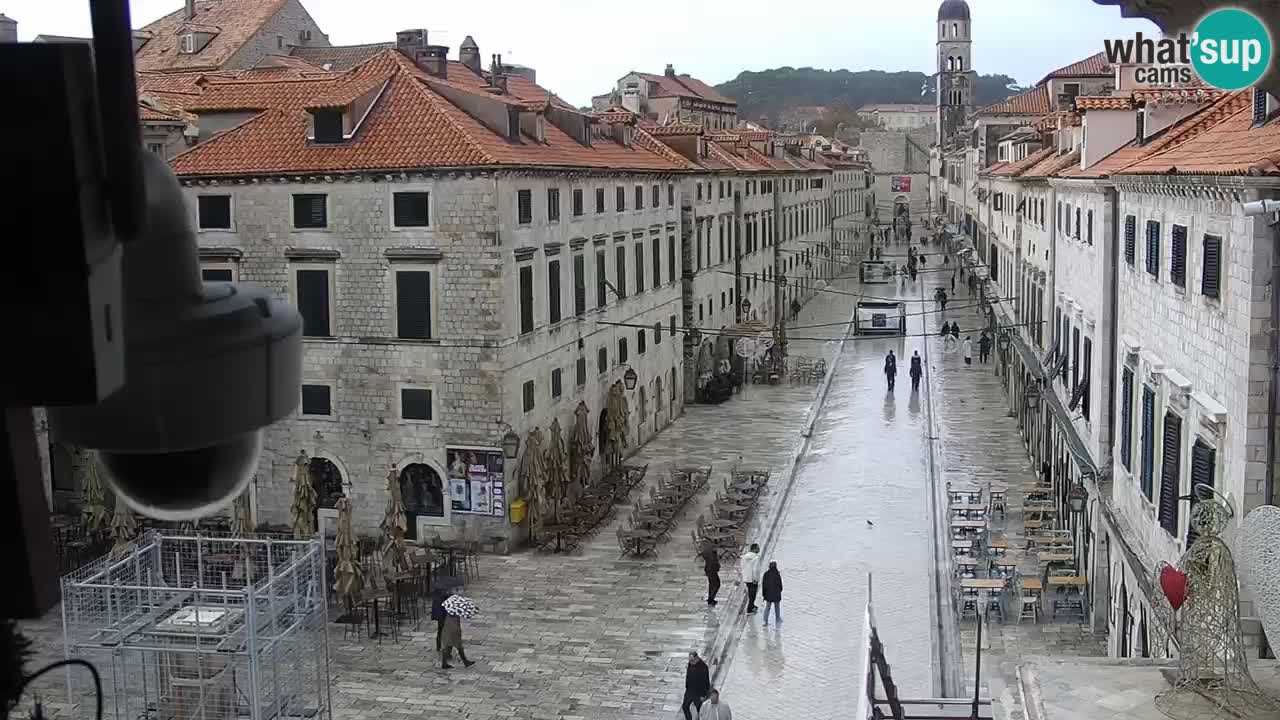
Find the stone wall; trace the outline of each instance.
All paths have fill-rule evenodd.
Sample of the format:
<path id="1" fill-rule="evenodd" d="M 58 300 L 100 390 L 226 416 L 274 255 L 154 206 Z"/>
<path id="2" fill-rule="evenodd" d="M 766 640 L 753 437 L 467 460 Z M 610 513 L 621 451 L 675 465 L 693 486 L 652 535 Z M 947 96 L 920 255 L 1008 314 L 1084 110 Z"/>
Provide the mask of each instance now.
<path id="1" fill-rule="evenodd" d="M 328 47 L 331 42 L 299 0 L 287 0 L 283 7 L 224 64 L 224 69 L 234 70 L 251 68 L 268 54 L 288 54 L 291 46 Z M 301 31 L 310 31 L 310 40 L 303 41 Z"/>

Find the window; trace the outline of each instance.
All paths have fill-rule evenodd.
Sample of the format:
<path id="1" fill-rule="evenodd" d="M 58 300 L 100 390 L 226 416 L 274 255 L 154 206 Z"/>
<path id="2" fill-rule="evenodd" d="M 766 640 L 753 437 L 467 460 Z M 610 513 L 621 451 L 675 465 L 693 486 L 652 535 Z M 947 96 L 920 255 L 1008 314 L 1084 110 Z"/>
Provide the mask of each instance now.
<path id="1" fill-rule="evenodd" d="M 147 143 L 146 145 L 147 151 L 162 158 L 166 158 L 165 145 L 162 143 Z"/>
<path id="2" fill-rule="evenodd" d="M 574 217 L 581 217 L 584 213 L 583 189 L 574 189 L 572 192 L 572 212 Z"/>
<path id="3" fill-rule="evenodd" d="M 725 226 L 722 222 L 719 227 L 719 263 L 723 263 L 725 260 Z"/>
<path id="4" fill-rule="evenodd" d="M 1131 463 L 1132 457 L 1132 429 L 1133 413 L 1132 402 L 1134 374 L 1132 369 L 1125 366 L 1122 370 L 1121 395 L 1122 394 L 1120 405 L 1121 409 L 1120 430 L 1120 458 L 1123 466 L 1127 471 L 1132 471 Z"/>
<path id="5" fill-rule="evenodd" d="M 1171 229 L 1171 255 L 1170 280 L 1175 286 L 1185 288 L 1186 282 L 1186 261 L 1187 227 L 1174 224 Z"/>
<path id="6" fill-rule="evenodd" d="M 635 292 L 638 294 L 644 292 L 645 288 L 645 278 L 644 247 L 643 242 L 634 245 L 635 263 L 635 275 L 636 283 Z"/>
<path id="7" fill-rule="evenodd" d="M 1093 245 L 1094 217 L 1092 208 L 1087 213 L 1086 238 L 1087 245 Z"/>
<path id="8" fill-rule="evenodd" d="M 634 189 L 634 197 L 635 199 L 634 210 L 639 211 L 645 208 L 644 195 L 644 190 L 643 186 L 637 185 Z"/>
<path id="9" fill-rule="evenodd" d="M 653 330 L 654 336 L 654 344 L 657 345 L 661 343 L 662 339 L 662 326 L 661 322 L 659 322 L 654 324 Z"/>
<path id="10" fill-rule="evenodd" d="M 406 420 L 427 421 L 433 421 L 433 394 L 431 390 L 426 388 L 406 388 L 401 389 L 400 395 L 401 407 L 401 418 Z"/>
<path id="11" fill-rule="evenodd" d="M 1124 254 L 1126 263 L 1131 266 L 1135 266 L 1136 244 L 1136 218 L 1133 214 L 1125 217 L 1124 236 Z"/>
<path id="12" fill-rule="evenodd" d="M 1154 415 L 1155 395 L 1153 389 L 1143 384 L 1141 440 L 1141 489 L 1147 499 L 1151 500 L 1153 496 L 1154 435 Z"/>
<path id="13" fill-rule="evenodd" d="M 1191 473 L 1190 502 L 1193 509 L 1207 491 L 1201 488 L 1202 485 L 1211 488 L 1215 486 L 1216 459 L 1216 450 L 1199 438 L 1193 443 L 1191 458 Z M 1193 528 L 1188 527 L 1187 544 L 1190 545 L 1198 535 Z M 1194 517 L 1193 510 L 1188 516 Z"/>
<path id="14" fill-rule="evenodd" d="M 673 314 L 669 316 L 669 327 L 673 342 L 677 339 L 676 327 L 676 315 Z"/>
<path id="15" fill-rule="evenodd" d="M 205 267 L 201 268 L 201 282 L 235 282 L 234 275 L 234 270 L 230 267 Z"/>
<path id="16" fill-rule="evenodd" d="M 646 352 L 647 346 L 647 334 L 645 329 L 643 327 L 637 331 L 637 350 L 638 354 L 642 355 Z"/>
<path id="17" fill-rule="evenodd" d="M 1268 96 L 1266 91 L 1259 87 L 1255 87 L 1252 92 L 1252 126 L 1259 127 L 1266 123 L 1267 116 Z"/>
<path id="18" fill-rule="evenodd" d="M 1075 209 L 1075 226 L 1073 236 L 1075 240 L 1079 241 L 1081 238 L 1081 208 L 1077 206 Z"/>
<path id="19" fill-rule="evenodd" d="M 1222 243 L 1222 237 L 1206 234 L 1203 239 L 1201 291 L 1204 296 L 1215 299 L 1220 297 L 1221 255 Z"/>
<path id="20" fill-rule="evenodd" d="M 605 212 L 605 190 L 602 188 L 597 188 L 595 192 L 595 203 L 596 207 L 595 211 L 597 214 L 601 214 Z"/>
<path id="21" fill-rule="evenodd" d="M 561 319 L 562 310 L 561 301 L 561 281 L 560 262 L 556 260 L 548 261 L 548 293 L 549 323 L 558 323 Z"/>
<path id="22" fill-rule="evenodd" d="M 651 205 L 654 209 L 660 207 L 661 201 L 661 190 L 659 185 L 656 184 L 652 186 L 651 195 Z"/>
<path id="23" fill-rule="evenodd" d="M 522 406 L 523 412 L 529 412 L 533 410 L 535 406 L 535 385 L 533 379 L 523 383 L 522 390 Z"/>
<path id="24" fill-rule="evenodd" d="M 555 368 L 551 374 L 551 395 L 552 399 L 561 397 L 562 393 L 562 368 Z"/>
<path id="25" fill-rule="evenodd" d="M 653 237 L 651 243 L 651 256 L 653 276 L 652 279 L 652 287 L 656 289 L 661 286 L 661 239 L 658 237 Z"/>
<path id="26" fill-rule="evenodd" d="M 616 293 L 619 299 L 627 297 L 626 270 L 626 249 L 624 245 L 618 245 L 615 250 L 615 259 L 616 263 L 615 272 L 615 277 L 616 281 L 615 286 Z"/>
<path id="27" fill-rule="evenodd" d="M 1182 419 L 1172 412 L 1167 412 L 1164 419 L 1163 428 L 1161 488 L 1158 511 L 1158 516 L 1161 527 L 1172 536 L 1178 537 L 1180 482 Z"/>
<path id="28" fill-rule="evenodd" d="M 606 268 L 606 256 L 603 250 L 596 251 L 595 268 L 597 302 L 597 308 L 602 308 L 607 305 Z"/>
<path id="29" fill-rule="evenodd" d="M 311 416 L 332 416 L 331 395 L 331 386 L 324 384 L 302 384 L 301 389 L 301 414 Z"/>
<path id="30" fill-rule="evenodd" d="M 395 192 L 393 196 L 393 216 L 394 226 L 398 228 L 413 227 L 429 227 L 429 194 L 425 192 Z"/>
<path id="31" fill-rule="evenodd" d="M 667 203 L 668 207 L 673 207 L 675 203 L 675 184 L 667 184 Z"/>
<path id="32" fill-rule="evenodd" d="M 1081 342 L 1080 328 L 1078 327 L 1072 329 L 1072 351 L 1071 374 L 1071 388 L 1073 394 L 1078 387 L 1080 380 L 1079 369 L 1080 371 L 1080 340 Z"/>
<path id="33" fill-rule="evenodd" d="M 328 337 L 332 335 L 331 328 L 332 299 L 331 294 L 331 274 L 329 269 L 308 268 L 297 270 L 295 278 L 297 302 L 299 310 L 303 317 L 303 335 L 309 337 Z"/>
<path id="34" fill-rule="evenodd" d="M 626 195 L 625 188 L 618 186 L 616 189 L 616 212 L 624 212 L 626 208 Z"/>
<path id="35" fill-rule="evenodd" d="M 1145 114 L 1143 110 L 1139 109 L 1135 115 L 1135 138 L 1138 145 L 1142 145 L 1145 141 Z"/>
<path id="36" fill-rule="evenodd" d="M 584 356 L 576 359 L 575 367 L 576 379 L 576 385 L 580 387 L 586 384 L 587 362 Z"/>
<path id="37" fill-rule="evenodd" d="M 1160 252 L 1160 223 L 1155 221 L 1147 221 L 1146 230 L 1145 267 L 1147 272 L 1158 279 L 1159 274 Z"/>
<path id="38" fill-rule="evenodd" d="M 533 268 L 529 266 L 519 267 L 519 301 L 520 323 L 520 333 L 524 334 L 534 331 L 534 287 Z"/>
<path id="39" fill-rule="evenodd" d="M 1080 394 L 1080 404 L 1082 415 L 1086 421 L 1090 420 L 1090 397 L 1092 393 L 1091 384 L 1091 365 L 1092 341 L 1088 336 L 1083 339 L 1083 347 L 1082 384 L 1078 391 Z"/>
<path id="40" fill-rule="evenodd" d="M 581 316 L 585 314 L 586 305 L 585 272 L 585 255 L 579 254 L 574 256 L 573 261 L 574 305 L 574 316 Z"/>
<path id="41" fill-rule="evenodd" d="M 227 195 L 201 195 L 197 197 L 198 215 L 198 229 L 203 230 L 232 230 L 231 213 L 231 197 Z"/>
<path id="42" fill-rule="evenodd" d="M 608 366 L 607 347 L 601 347 L 598 349 L 597 360 L 597 366 L 598 374 L 602 374 L 606 373 Z"/>
<path id="43" fill-rule="evenodd" d="M 558 188 L 551 188 L 547 190 L 547 216 L 548 222 L 558 222 L 560 219 L 560 197 Z"/>
<path id="44" fill-rule="evenodd" d="M 327 227 L 327 194 L 294 194 L 292 198 L 293 204 L 293 224 L 296 229 L 321 229 Z"/>
<path id="45" fill-rule="evenodd" d="M 676 257 L 676 237 L 673 235 L 668 237 L 667 257 L 668 273 L 668 283 L 677 282 Z"/>
<path id="46" fill-rule="evenodd" d="M 618 355 L 617 362 L 622 365 L 628 361 L 628 353 L 627 338 L 620 338 L 618 341 Z"/>
<path id="47" fill-rule="evenodd" d="M 518 223 L 522 225 L 532 224 L 532 209 L 531 190 L 527 189 L 522 189 L 517 191 L 517 201 Z"/>
<path id="48" fill-rule="evenodd" d="M 397 270 L 395 274 L 396 286 L 396 315 L 397 337 L 405 339 L 430 339 L 432 335 L 432 281 L 431 272 L 424 270 Z"/>
<path id="49" fill-rule="evenodd" d="M 703 191 L 702 184 L 698 183 L 696 187 L 696 198 L 698 202 L 702 201 L 703 197 Z"/>

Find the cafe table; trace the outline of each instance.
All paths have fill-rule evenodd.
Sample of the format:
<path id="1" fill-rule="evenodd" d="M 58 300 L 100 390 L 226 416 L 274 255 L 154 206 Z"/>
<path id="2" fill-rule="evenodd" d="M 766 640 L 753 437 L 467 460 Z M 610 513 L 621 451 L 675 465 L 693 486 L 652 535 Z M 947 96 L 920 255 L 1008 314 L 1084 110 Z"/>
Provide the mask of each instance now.
<path id="1" fill-rule="evenodd" d="M 986 513 L 988 509 L 985 504 L 975 503 L 957 503 L 950 506 L 950 512 L 956 516 L 968 517 L 976 514 L 980 515 Z"/>
<path id="2" fill-rule="evenodd" d="M 1045 552 L 1039 552 L 1037 557 L 1040 563 L 1070 562 L 1074 560 L 1074 555 L 1065 553 Z"/>
<path id="3" fill-rule="evenodd" d="M 974 543 L 970 540 L 952 540 L 951 547 L 954 551 L 962 552 L 966 554 L 972 553 Z"/>
<path id="4" fill-rule="evenodd" d="M 950 524 L 953 529 L 980 530 L 987 528 L 987 522 L 984 520 L 952 519 Z"/>
<path id="5" fill-rule="evenodd" d="M 960 580 L 960 586 L 965 589 L 988 590 L 995 590 L 1004 589 L 1007 580 L 995 578 L 969 578 Z"/>

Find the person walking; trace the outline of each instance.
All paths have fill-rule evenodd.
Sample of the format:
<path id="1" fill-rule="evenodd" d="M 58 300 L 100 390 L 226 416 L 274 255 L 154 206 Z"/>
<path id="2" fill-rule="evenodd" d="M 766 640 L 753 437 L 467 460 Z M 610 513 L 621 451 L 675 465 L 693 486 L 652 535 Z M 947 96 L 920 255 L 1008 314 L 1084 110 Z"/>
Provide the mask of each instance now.
<path id="1" fill-rule="evenodd" d="M 979 348 L 979 357 L 980 363 L 987 364 L 991 348 L 992 341 L 989 335 L 984 330 L 980 335 L 978 344 Z"/>
<path id="2" fill-rule="evenodd" d="M 946 291 L 939 287 L 939 302 L 941 306 L 941 310 L 945 312 L 948 300 L 949 299 Z"/>
<path id="3" fill-rule="evenodd" d="M 696 651 L 690 651 L 686 671 L 685 692 L 681 708 L 686 720 L 692 720 L 692 715 L 689 708 L 692 704 L 696 711 L 700 711 L 707 694 L 712 691 L 708 667 Z"/>
<path id="4" fill-rule="evenodd" d="M 472 666 L 476 663 L 468 659 L 465 653 L 462 635 L 461 619 L 459 616 L 446 614 L 442 634 L 441 666 L 444 670 L 453 668 L 449 663 L 455 649 L 466 668 Z M 450 595 L 455 594 L 451 590 Z"/>
<path id="5" fill-rule="evenodd" d="M 728 703 L 721 700 L 719 694 L 718 690 L 714 688 L 710 690 L 707 700 L 701 707 L 699 711 L 698 720 L 732 720 L 732 714 Z"/>
<path id="6" fill-rule="evenodd" d="M 962 352 L 965 365 L 969 367 L 972 363 L 972 344 L 970 336 L 966 336 L 962 345 Z"/>
<path id="7" fill-rule="evenodd" d="M 896 360 L 893 350 L 890 350 L 888 354 L 885 358 L 884 367 L 884 372 L 886 376 L 888 391 L 893 392 L 897 373 Z"/>
<path id="8" fill-rule="evenodd" d="M 920 382 L 922 375 L 922 361 L 917 350 L 915 351 L 911 359 L 909 373 L 912 385 L 912 392 L 918 392 Z"/>
<path id="9" fill-rule="evenodd" d="M 954 339 L 958 342 L 960 337 L 960 330 L 957 322 L 952 321 L 951 326 L 951 333 Z"/>
<path id="10" fill-rule="evenodd" d="M 435 620 L 437 624 L 436 639 L 436 652 L 442 651 L 442 638 L 446 621 L 448 616 L 443 606 L 444 601 L 448 598 L 451 593 L 449 587 L 442 584 L 437 587 L 432 589 L 431 596 L 432 596 L 431 619 Z"/>
<path id="11" fill-rule="evenodd" d="M 955 289 L 956 273 L 955 275 L 954 271 L 950 279 L 950 289 L 951 293 L 954 293 Z"/>
<path id="12" fill-rule="evenodd" d="M 780 612 L 780 607 L 783 583 L 776 561 L 770 561 L 768 569 L 763 575 L 761 587 L 762 597 L 765 604 L 763 616 L 763 624 L 768 627 L 769 621 L 769 610 L 773 609 L 776 621 L 779 625 L 782 620 Z"/>
<path id="13" fill-rule="evenodd" d="M 747 613 L 752 614 L 757 613 L 756 599 L 759 586 L 760 573 L 758 568 L 759 560 L 759 545 L 753 542 L 747 551 L 740 556 L 739 563 L 739 572 L 741 581 L 745 584 L 748 598 Z"/>
<path id="14" fill-rule="evenodd" d="M 714 607 L 717 603 L 716 596 L 722 584 L 719 577 L 720 563 L 715 546 L 710 542 L 705 542 L 700 555 L 704 563 L 704 570 L 707 580 L 707 605 Z"/>

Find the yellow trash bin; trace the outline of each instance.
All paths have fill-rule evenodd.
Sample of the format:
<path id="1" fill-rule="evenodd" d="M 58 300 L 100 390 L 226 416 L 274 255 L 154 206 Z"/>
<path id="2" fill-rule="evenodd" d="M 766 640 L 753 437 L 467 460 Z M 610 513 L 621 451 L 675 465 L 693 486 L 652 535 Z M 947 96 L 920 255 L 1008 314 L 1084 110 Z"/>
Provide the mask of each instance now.
<path id="1" fill-rule="evenodd" d="M 525 518 L 527 511 L 527 502 L 523 499 L 518 499 L 510 504 L 510 520 L 512 525 L 519 525 Z"/>

